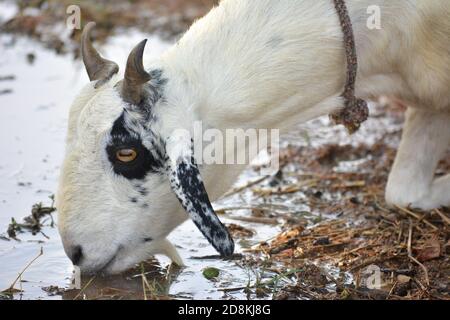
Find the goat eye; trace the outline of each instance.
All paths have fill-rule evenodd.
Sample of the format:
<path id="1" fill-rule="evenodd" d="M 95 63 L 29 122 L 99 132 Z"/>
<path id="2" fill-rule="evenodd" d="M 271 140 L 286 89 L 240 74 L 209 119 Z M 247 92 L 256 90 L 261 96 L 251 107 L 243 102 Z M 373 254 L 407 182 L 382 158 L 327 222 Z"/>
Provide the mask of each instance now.
<path id="1" fill-rule="evenodd" d="M 116 157 L 120 162 L 127 163 L 134 161 L 137 157 L 137 153 L 136 150 L 132 149 L 121 149 L 116 152 Z"/>

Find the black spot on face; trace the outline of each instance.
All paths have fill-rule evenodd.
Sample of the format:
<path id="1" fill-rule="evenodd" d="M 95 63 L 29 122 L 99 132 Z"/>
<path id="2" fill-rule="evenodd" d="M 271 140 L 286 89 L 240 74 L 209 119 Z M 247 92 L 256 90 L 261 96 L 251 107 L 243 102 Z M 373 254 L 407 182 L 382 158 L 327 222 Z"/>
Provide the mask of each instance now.
<path id="1" fill-rule="evenodd" d="M 148 190 L 146 188 L 142 187 L 140 188 L 139 189 L 139 193 L 143 196 L 147 196 L 148 194 Z"/>
<path id="2" fill-rule="evenodd" d="M 144 146 L 141 138 L 137 132 L 131 128 L 128 127 L 125 120 L 126 112 L 125 110 L 120 117 L 115 121 L 111 131 L 111 138 L 109 143 L 106 148 L 107 155 L 115 173 L 129 179 L 134 179 L 143 180 L 148 173 L 160 173 L 163 166 L 164 168 L 162 152 L 160 149 L 160 145 L 155 145 L 155 150 L 152 152 Z M 116 154 L 120 149 L 133 149 L 136 151 L 137 155 L 133 161 L 125 163 L 118 160 Z"/>

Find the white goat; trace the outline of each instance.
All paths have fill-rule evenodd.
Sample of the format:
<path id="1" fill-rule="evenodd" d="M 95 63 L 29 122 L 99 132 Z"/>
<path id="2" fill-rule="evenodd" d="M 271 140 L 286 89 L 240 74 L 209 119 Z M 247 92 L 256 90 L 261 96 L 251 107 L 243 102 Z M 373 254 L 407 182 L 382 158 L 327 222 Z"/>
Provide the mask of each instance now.
<path id="1" fill-rule="evenodd" d="M 142 58 L 145 42 L 141 42 L 130 54 L 124 77 L 119 76 L 117 64 L 100 57 L 90 43 L 89 34 L 93 24 L 85 27 L 82 43 L 83 58 L 91 81 L 76 98 L 70 112 L 66 157 L 62 169 L 57 199 L 60 232 L 67 255 L 85 272 L 119 272 L 157 253 L 164 253 L 181 265 L 181 260 L 173 246 L 165 238 L 172 230 L 188 218 L 186 211 L 213 246 L 225 257 L 234 251 L 233 242 L 226 229 L 214 214 L 209 199 L 214 200 L 227 191 L 243 167 L 236 165 L 197 167 L 192 155 L 192 141 L 188 138 L 171 134 L 180 128 L 191 131 L 194 120 L 201 120 L 205 126 L 223 131 L 228 128 L 276 128 L 286 131 L 294 125 L 336 111 L 344 105 L 341 96 L 346 72 L 343 33 L 332 1 L 302 0 L 223 0 L 220 5 L 194 24 L 181 40 L 157 60 L 142 68 Z M 381 95 L 395 96 L 409 105 L 403 139 L 387 185 L 386 198 L 390 204 L 428 209 L 450 204 L 450 176 L 434 179 L 434 171 L 450 141 L 450 0 L 348 0 L 347 4 L 353 24 L 359 60 L 357 96 L 364 98 L 375 98 Z M 366 24 L 368 18 L 367 7 L 377 4 L 381 10 L 381 30 L 369 30 Z"/>

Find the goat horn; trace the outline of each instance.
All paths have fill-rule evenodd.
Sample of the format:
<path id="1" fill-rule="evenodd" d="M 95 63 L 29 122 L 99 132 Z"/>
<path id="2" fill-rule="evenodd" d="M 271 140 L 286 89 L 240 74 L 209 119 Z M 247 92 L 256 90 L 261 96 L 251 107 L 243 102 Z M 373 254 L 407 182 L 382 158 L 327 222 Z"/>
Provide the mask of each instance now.
<path id="1" fill-rule="evenodd" d="M 123 100 L 136 105 L 141 102 L 143 94 L 143 85 L 151 79 L 150 74 L 145 71 L 143 64 L 143 56 L 144 50 L 147 40 L 145 39 L 138 44 L 131 52 L 128 58 L 121 92 Z"/>
<path id="2" fill-rule="evenodd" d="M 82 35 L 81 42 L 81 50 L 83 61 L 89 77 L 90 81 L 99 81 L 95 84 L 95 88 L 99 87 L 111 79 L 112 76 L 118 72 L 119 68 L 117 64 L 112 61 L 103 58 L 97 51 L 93 46 L 91 40 L 91 35 L 92 29 L 96 26 L 95 22 L 89 22 L 84 28 Z"/>

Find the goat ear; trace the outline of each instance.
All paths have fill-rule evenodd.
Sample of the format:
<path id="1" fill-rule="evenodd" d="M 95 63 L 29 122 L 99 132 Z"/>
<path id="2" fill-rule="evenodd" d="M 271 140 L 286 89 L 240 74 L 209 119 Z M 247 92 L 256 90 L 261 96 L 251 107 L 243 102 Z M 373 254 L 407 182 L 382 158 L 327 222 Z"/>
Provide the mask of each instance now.
<path id="1" fill-rule="evenodd" d="M 173 162 L 169 171 L 171 188 L 192 220 L 198 228 L 215 249 L 224 257 L 228 257 L 232 255 L 234 251 L 234 242 L 226 227 L 221 222 L 215 213 L 213 209 L 206 191 L 198 168 L 193 157 L 187 157 L 183 158 L 179 158 L 177 162 Z"/>

